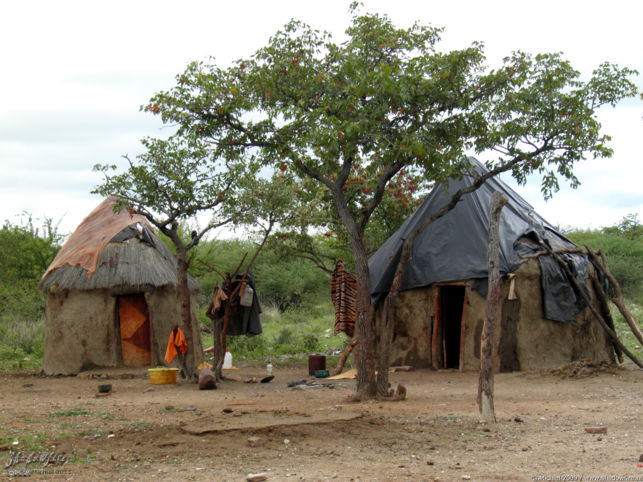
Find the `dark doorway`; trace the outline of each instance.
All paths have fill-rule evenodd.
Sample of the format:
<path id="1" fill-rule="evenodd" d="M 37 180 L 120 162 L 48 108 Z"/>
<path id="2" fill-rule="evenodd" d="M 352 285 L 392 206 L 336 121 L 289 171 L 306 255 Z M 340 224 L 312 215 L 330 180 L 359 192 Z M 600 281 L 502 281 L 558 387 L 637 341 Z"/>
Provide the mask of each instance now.
<path id="1" fill-rule="evenodd" d="M 442 346 L 442 368 L 460 369 L 461 357 L 461 342 L 462 320 L 465 292 L 465 286 L 439 286 L 439 317 Z"/>
<path id="2" fill-rule="evenodd" d="M 151 364 L 151 345 L 150 326 L 147 303 L 143 294 L 136 294 L 132 295 L 118 296 L 118 313 L 123 362 L 124 366 L 146 366 Z"/>

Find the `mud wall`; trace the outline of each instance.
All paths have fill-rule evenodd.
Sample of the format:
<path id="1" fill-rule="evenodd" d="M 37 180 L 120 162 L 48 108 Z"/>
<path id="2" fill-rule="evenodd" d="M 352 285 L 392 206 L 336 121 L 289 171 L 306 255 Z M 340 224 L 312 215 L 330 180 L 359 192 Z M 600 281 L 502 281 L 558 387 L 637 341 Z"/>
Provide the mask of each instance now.
<path id="1" fill-rule="evenodd" d="M 537 261 L 530 261 L 522 265 L 515 273 L 515 300 L 508 300 L 510 283 L 507 279 L 503 284 L 503 306 L 494 349 L 498 355 L 495 370 L 500 371 L 535 370 L 560 365 L 583 359 L 590 359 L 596 361 L 615 360 L 608 337 L 587 308 L 576 316 L 573 324 L 551 321 L 543 318 L 540 285 L 540 270 Z M 395 325 L 390 359 L 392 365 L 411 365 L 417 367 L 436 367 L 432 357 L 442 355 L 432 353 L 432 333 L 436 311 L 437 284 L 425 288 L 401 292 L 394 311 Z M 465 285 L 464 327 L 460 370 L 478 370 L 480 362 L 480 344 L 486 300 L 471 288 L 472 282 L 468 280 L 460 283 Z M 379 309 L 376 316 L 382 316 Z"/>
<path id="2" fill-rule="evenodd" d="M 58 374 L 69 375 L 78 373 L 82 369 L 97 366 L 117 366 L 120 362 L 120 353 L 116 350 L 121 344 L 113 342 L 120 339 L 115 321 L 116 299 L 103 291 L 70 293 L 62 292 L 47 295 L 46 314 L 45 341 L 43 367 L 45 373 L 52 375 Z"/>
<path id="3" fill-rule="evenodd" d="M 530 262 L 522 265 L 516 273 L 516 291 L 520 304 L 520 318 L 517 329 L 517 351 L 521 370 L 531 370 L 551 367 L 583 359 L 590 359 L 596 361 L 614 361 L 613 353 L 606 334 L 588 308 L 579 313 L 571 324 L 542 319 L 542 299 L 540 295 L 540 270 L 537 262 Z M 593 304 L 598 305 L 591 286 L 591 282 L 586 281 L 592 295 Z M 532 293 L 538 293 L 537 297 Z"/>
<path id="4" fill-rule="evenodd" d="M 400 292 L 395 307 L 394 315 L 395 321 L 393 340 L 390 359 L 392 365 L 410 365 L 420 368 L 432 367 L 431 350 L 432 328 L 435 311 L 434 303 L 435 297 L 432 288 L 419 289 Z M 378 310 L 376 316 L 382 316 L 382 310 Z"/>
<path id="5" fill-rule="evenodd" d="M 120 334 L 116 317 L 116 304 L 118 293 L 99 290 L 82 292 L 57 292 L 47 294 L 44 359 L 43 368 L 47 375 L 72 375 L 82 370 L 97 367 L 114 367 L 122 365 Z M 166 365 L 164 358 L 170 333 L 175 324 L 181 324 L 180 311 L 176 296 L 176 291 L 172 286 L 145 293 L 150 320 L 151 336 L 151 366 Z M 192 299 L 193 338 L 195 342 L 197 363 L 204 361 L 195 298 Z M 171 364 L 178 367 L 178 359 Z"/>

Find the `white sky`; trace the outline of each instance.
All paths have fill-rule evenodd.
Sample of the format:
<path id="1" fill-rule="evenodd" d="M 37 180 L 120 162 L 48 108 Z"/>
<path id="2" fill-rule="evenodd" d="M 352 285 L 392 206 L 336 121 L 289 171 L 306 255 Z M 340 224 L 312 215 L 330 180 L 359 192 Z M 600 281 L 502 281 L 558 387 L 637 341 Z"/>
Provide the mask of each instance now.
<path id="1" fill-rule="evenodd" d="M 104 2 L 98 1 L 0 1 L 0 221 L 18 222 L 23 210 L 41 219 L 46 216 L 60 222 L 60 231 L 69 234 L 102 199 L 89 193 L 101 179 L 92 169 L 93 164 L 117 162 L 124 153 L 132 157 L 140 152 L 139 140 L 146 135 L 164 136 L 159 118 L 138 111 L 156 91 L 170 88 L 189 61 L 214 57 L 221 64 L 250 55 L 291 18 L 303 20 L 316 28 L 330 31 L 339 39 L 349 22 L 348 1 L 265 1 L 238 0 L 233 2 L 137 0 Z M 475 40 L 484 41 L 491 66 L 513 50 L 536 52 L 562 51 L 575 68 L 586 74 L 605 59 L 643 72 L 640 23 L 643 6 L 638 0 L 609 2 L 565 0 L 530 2 L 505 1 L 365 0 L 365 11 L 389 14 L 398 26 L 409 26 L 414 20 L 446 28 L 441 48 L 463 48 Z M 614 158 L 607 160 L 587 161 L 575 169 L 582 184 L 577 190 L 564 189 L 546 204 L 542 199 L 537 178 L 516 189 L 549 221 L 558 226 L 597 227 L 615 224 L 626 214 L 637 213 L 643 220 L 643 164 L 637 143 L 643 136 L 643 102 L 631 101 L 600 113 L 604 132 L 613 136 Z M 643 76 L 635 81 L 643 89 Z"/>

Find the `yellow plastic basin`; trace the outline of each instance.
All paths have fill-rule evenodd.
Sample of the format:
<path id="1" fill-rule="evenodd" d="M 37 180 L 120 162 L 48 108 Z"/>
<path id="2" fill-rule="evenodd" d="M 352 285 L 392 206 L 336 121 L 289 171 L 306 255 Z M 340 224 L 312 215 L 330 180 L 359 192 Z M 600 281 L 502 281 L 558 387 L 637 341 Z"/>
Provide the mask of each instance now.
<path id="1" fill-rule="evenodd" d="M 148 369 L 151 384 L 171 384 L 176 383 L 177 379 L 178 368 L 172 368 L 162 367 L 160 368 L 152 368 Z"/>

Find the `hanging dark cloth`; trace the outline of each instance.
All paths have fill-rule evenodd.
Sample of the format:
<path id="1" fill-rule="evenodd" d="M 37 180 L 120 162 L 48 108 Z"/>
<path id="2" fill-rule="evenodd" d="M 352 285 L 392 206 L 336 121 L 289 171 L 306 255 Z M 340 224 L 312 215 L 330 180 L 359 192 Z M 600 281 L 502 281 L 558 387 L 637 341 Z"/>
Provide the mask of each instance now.
<path id="1" fill-rule="evenodd" d="M 241 335 L 254 336 L 261 334 L 262 330 L 260 319 L 261 308 L 257 294 L 254 275 L 249 271 L 245 281 L 253 290 L 253 296 L 252 305 L 248 307 L 240 305 L 240 290 L 230 299 L 222 303 L 222 310 L 227 302 L 231 303 L 231 309 L 227 333 L 228 336 L 237 336 Z M 237 275 L 230 286 L 233 293 L 241 282 L 243 275 Z"/>

